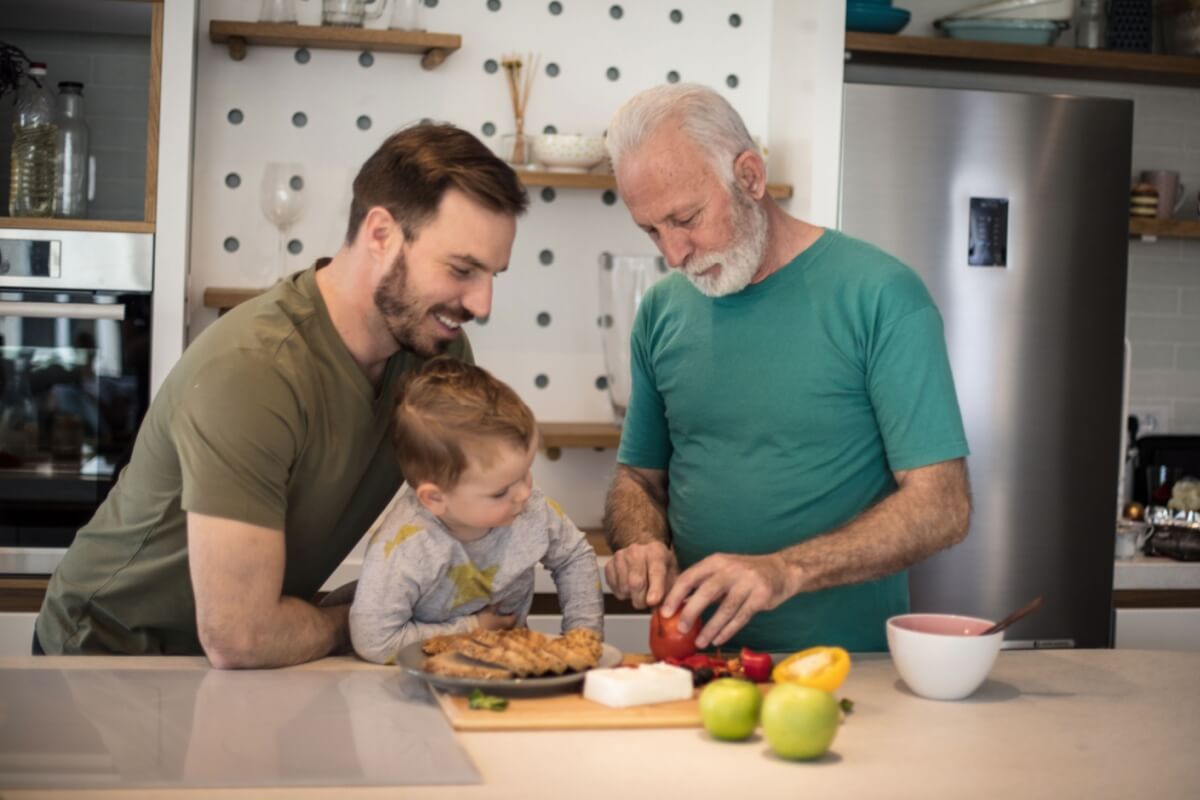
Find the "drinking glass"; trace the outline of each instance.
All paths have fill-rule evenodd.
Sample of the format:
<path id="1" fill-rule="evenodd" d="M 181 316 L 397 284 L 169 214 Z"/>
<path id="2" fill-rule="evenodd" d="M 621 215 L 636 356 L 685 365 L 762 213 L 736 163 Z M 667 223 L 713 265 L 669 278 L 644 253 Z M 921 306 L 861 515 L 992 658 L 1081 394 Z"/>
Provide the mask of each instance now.
<path id="1" fill-rule="evenodd" d="M 327 26 L 348 27 L 362 27 L 366 12 L 366 0 L 322 0 L 322 24 Z"/>
<path id="2" fill-rule="evenodd" d="M 609 396 L 615 419 L 622 422 L 628 405 L 631 389 L 630 338 L 637 309 L 647 290 L 668 271 L 665 262 L 661 256 L 619 255 L 604 253 L 599 258 L 599 325 L 601 332 Z"/>
<path id="3" fill-rule="evenodd" d="M 267 277 L 271 282 L 286 275 L 286 244 L 287 232 L 302 215 L 305 207 L 305 172 L 302 164 L 283 162 L 269 162 L 265 167 L 261 187 L 261 204 L 265 217 L 278 229 L 278 262 L 275 269 L 268 268 Z"/>
<path id="4" fill-rule="evenodd" d="M 294 0 L 262 0 L 260 8 L 259 21 L 271 23 L 297 23 Z"/>

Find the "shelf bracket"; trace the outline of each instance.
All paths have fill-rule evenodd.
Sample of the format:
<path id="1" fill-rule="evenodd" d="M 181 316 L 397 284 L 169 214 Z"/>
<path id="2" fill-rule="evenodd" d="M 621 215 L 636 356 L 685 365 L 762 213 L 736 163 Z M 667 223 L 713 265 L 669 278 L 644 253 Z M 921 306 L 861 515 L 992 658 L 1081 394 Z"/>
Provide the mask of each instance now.
<path id="1" fill-rule="evenodd" d="M 444 62 L 449 55 L 449 51 L 443 48 L 432 48 L 424 53 L 421 60 L 421 65 L 424 70 L 431 71 Z"/>
<path id="2" fill-rule="evenodd" d="M 247 42 L 245 38 L 240 36 L 230 36 L 228 40 L 228 48 L 231 59 L 235 61 L 239 61 L 244 60 L 247 50 Z"/>

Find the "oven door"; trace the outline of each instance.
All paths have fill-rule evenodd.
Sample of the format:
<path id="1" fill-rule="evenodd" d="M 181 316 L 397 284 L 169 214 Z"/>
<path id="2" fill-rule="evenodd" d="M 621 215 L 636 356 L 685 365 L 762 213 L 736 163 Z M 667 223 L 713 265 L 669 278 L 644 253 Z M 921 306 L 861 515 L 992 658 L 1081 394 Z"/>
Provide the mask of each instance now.
<path id="1" fill-rule="evenodd" d="M 0 548 L 64 548 L 107 495 L 129 454 L 149 400 L 150 295 L 144 292 L 0 290 Z M 0 564 L 0 572 L 30 572 Z"/>

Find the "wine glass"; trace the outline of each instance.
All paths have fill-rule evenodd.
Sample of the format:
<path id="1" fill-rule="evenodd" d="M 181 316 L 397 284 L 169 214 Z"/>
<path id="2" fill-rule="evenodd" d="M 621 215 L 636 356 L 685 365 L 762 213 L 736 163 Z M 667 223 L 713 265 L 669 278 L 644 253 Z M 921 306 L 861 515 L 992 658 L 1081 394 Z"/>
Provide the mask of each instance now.
<path id="1" fill-rule="evenodd" d="M 305 207 L 305 171 L 302 164 L 282 162 L 267 162 L 264 172 L 261 187 L 261 202 L 264 215 L 278 229 L 278 265 L 274 277 L 283 278 L 287 275 L 286 258 L 286 246 L 287 232 L 302 215 Z"/>

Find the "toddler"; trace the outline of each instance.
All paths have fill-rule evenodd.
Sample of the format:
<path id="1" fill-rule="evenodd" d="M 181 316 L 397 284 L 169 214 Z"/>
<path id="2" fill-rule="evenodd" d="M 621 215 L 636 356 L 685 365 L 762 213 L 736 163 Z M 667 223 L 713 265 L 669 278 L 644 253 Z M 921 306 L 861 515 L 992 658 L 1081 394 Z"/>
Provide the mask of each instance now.
<path id="1" fill-rule="evenodd" d="M 563 614 L 563 632 L 582 626 L 602 634 L 603 601 L 596 556 L 580 530 L 567 518 L 560 507 L 533 486 L 530 470 L 537 448 L 537 428 L 531 411 L 512 389 L 479 367 L 440 357 L 429 362 L 406 382 L 394 413 L 392 439 L 406 481 L 370 529 L 368 545 L 349 620 L 353 647 L 362 658 L 376 663 L 393 663 L 402 647 L 438 635 L 469 632 L 477 628 L 496 630 L 524 624 L 532 603 L 535 565 L 540 562 L 553 574 Z"/>

